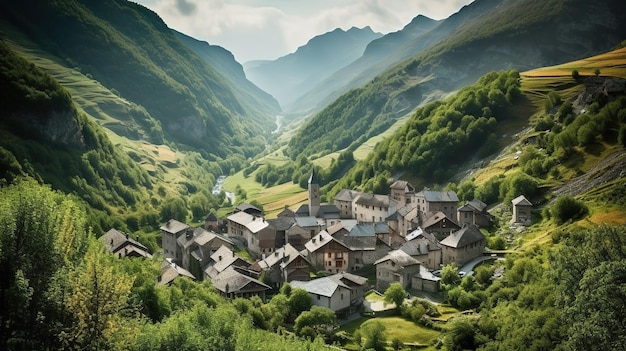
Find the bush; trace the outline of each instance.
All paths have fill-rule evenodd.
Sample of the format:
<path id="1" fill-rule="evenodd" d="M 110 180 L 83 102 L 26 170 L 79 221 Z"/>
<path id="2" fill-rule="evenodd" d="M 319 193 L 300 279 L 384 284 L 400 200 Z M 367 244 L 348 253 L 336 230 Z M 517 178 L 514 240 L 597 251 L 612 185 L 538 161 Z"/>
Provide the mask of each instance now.
<path id="1" fill-rule="evenodd" d="M 560 225 L 570 220 L 574 221 L 581 218 L 585 216 L 589 213 L 588 207 L 581 201 L 575 199 L 569 196 L 562 196 L 557 199 L 551 209 L 551 213 L 556 223 Z"/>

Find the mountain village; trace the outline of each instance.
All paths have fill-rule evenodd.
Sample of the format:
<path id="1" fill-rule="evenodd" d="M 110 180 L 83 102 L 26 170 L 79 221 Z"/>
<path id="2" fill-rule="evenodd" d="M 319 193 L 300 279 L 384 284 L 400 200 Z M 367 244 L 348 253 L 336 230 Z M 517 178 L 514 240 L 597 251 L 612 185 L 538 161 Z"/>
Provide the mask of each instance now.
<path id="1" fill-rule="evenodd" d="M 391 283 L 398 282 L 406 290 L 434 293 L 440 291 L 439 274 L 442 267 L 451 264 L 460 267 L 485 255 L 486 239 L 479 228 L 492 226 L 494 217 L 486 211 L 487 205 L 478 199 L 466 202 L 461 207 L 455 191 L 417 191 L 408 181 L 397 180 L 391 185 L 389 196 L 344 189 L 335 196 L 333 204 L 320 203 L 320 186 L 314 171 L 308 181 L 308 202 L 294 211 L 286 208 L 273 219 L 264 219 L 261 209 L 243 202 L 221 223 L 213 213 L 208 215 L 203 226 L 194 228 L 173 218 L 161 226 L 163 260 L 159 284 L 166 285 L 180 277 L 200 281 L 209 280 L 220 293 L 228 298 L 258 296 L 265 301 L 268 294 L 279 289 L 284 282 L 310 293 L 312 304 L 329 308 L 341 316 L 361 310 L 365 293 L 373 289 L 383 293 Z M 120 257 L 152 257 L 147 248 L 127 234 L 112 228 L 100 238 L 110 252 Z M 521 195 L 512 201 L 513 213 L 512 223 L 530 225 L 532 203 Z M 375 267 L 375 284 L 370 285 L 367 278 L 359 275 L 359 271 L 370 264 Z M 255 260 L 251 262 L 237 254 L 243 247 Z M 322 276 L 312 279 L 312 275 Z"/>

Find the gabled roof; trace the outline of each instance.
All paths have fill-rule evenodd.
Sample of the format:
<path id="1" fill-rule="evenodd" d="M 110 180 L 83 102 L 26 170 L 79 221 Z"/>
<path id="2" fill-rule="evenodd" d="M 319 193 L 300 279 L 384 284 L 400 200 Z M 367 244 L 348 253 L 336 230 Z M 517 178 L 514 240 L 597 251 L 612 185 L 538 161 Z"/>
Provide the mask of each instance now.
<path id="1" fill-rule="evenodd" d="M 147 247 L 135 240 L 131 238 L 129 234 L 121 232 L 113 228 L 104 234 L 99 238 L 106 246 L 109 252 L 114 253 L 123 248 L 128 246 L 132 246 L 137 248 L 139 253 L 142 251 L 146 253 L 148 251 Z"/>
<path id="2" fill-rule="evenodd" d="M 339 280 L 333 279 L 329 277 L 324 277 L 308 281 L 291 281 L 290 284 L 292 288 L 298 288 L 303 289 L 312 294 L 316 294 L 327 297 L 332 297 L 332 296 L 339 286 L 349 289 L 351 288 Z"/>
<path id="3" fill-rule="evenodd" d="M 170 220 L 160 227 L 160 230 L 173 234 L 176 234 L 180 232 L 189 228 L 191 228 L 186 224 L 178 221 L 174 219 L 170 219 Z"/>
<path id="4" fill-rule="evenodd" d="M 511 201 L 513 206 L 533 206 L 531 202 L 527 199 L 526 199 L 524 195 L 520 195 Z"/>
<path id="5" fill-rule="evenodd" d="M 355 285 L 362 286 L 367 284 L 367 278 L 357 275 L 345 272 L 341 272 L 330 276 L 328 278 L 335 280 L 335 281 L 344 283 L 344 284 L 349 286 L 351 285 Z"/>
<path id="6" fill-rule="evenodd" d="M 405 252 L 401 250 L 395 250 L 390 252 L 380 259 L 374 262 L 374 266 L 387 261 L 391 261 L 400 266 L 405 267 L 414 265 L 418 265 L 421 263 L 415 259 Z"/>
<path id="7" fill-rule="evenodd" d="M 335 242 L 343 246 L 349 251 L 349 247 L 329 234 L 326 230 L 322 230 L 322 231 L 315 235 L 310 240 L 305 243 L 305 248 L 310 252 L 315 252 L 326 245 L 331 242 Z"/>
<path id="8" fill-rule="evenodd" d="M 431 251 L 441 250 L 441 247 L 439 243 L 433 235 L 423 231 L 421 231 L 419 235 L 413 235 L 410 240 L 408 240 L 400 246 L 400 250 L 404 251 L 411 256 L 418 256 L 427 254 Z"/>
<path id="9" fill-rule="evenodd" d="M 239 212 L 232 214 L 227 217 L 228 220 L 236 223 L 246 227 L 251 233 L 256 233 L 265 228 L 269 226 L 269 223 L 262 217 L 257 217 L 253 215 L 249 214 L 245 212 Z"/>
<path id="10" fill-rule="evenodd" d="M 456 193 L 453 191 L 435 191 L 425 190 L 417 194 L 422 196 L 429 202 L 453 202 L 457 203 L 459 200 Z"/>
<path id="11" fill-rule="evenodd" d="M 451 220 L 453 219 L 448 218 L 446 214 L 440 211 L 438 211 L 428 218 L 423 222 L 422 227 L 425 229 L 430 227 L 444 220 L 445 218 L 449 223 L 450 221 L 452 225 L 451 229 L 458 228 L 460 228 L 456 222 L 457 221 Z"/>
<path id="12" fill-rule="evenodd" d="M 312 227 L 316 227 L 318 226 L 318 222 L 316 217 L 310 216 L 306 216 L 304 217 L 295 217 L 295 221 L 297 225 L 303 228 Z"/>
<path id="13" fill-rule="evenodd" d="M 408 181 L 398 180 L 397 179 L 390 187 L 390 189 L 394 189 L 403 190 L 406 192 L 413 192 L 416 190 L 415 189 Z"/>
<path id="14" fill-rule="evenodd" d="M 417 276 L 422 279 L 436 282 L 441 280 L 441 278 L 436 276 L 429 270 L 425 267 L 424 266 L 420 266 L 420 270 Z"/>
<path id="15" fill-rule="evenodd" d="M 475 225 L 468 225 L 454 232 L 440 242 L 440 244 L 449 247 L 457 248 L 461 248 L 471 244 L 485 239 L 485 237 Z"/>
<path id="16" fill-rule="evenodd" d="M 279 218 L 272 219 L 268 219 L 267 221 L 271 227 L 275 229 L 277 231 L 285 231 L 292 227 L 296 221 L 294 217 L 277 217 Z"/>
<path id="17" fill-rule="evenodd" d="M 238 261 L 245 261 L 233 251 L 223 245 L 211 255 L 211 260 L 215 263 L 211 265 L 213 269 L 218 273 L 223 271 Z"/>
<path id="18" fill-rule="evenodd" d="M 364 193 L 356 198 L 355 203 L 361 205 L 366 205 L 378 207 L 390 207 L 390 201 L 396 201 L 389 198 L 388 196 L 368 193 Z"/>
<path id="19" fill-rule="evenodd" d="M 213 222 L 218 220 L 217 216 L 212 212 L 210 212 L 205 219 L 205 221 Z"/>
<path id="20" fill-rule="evenodd" d="M 172 262 L 170 258 L 165 260 L 162 265 L 161 274 L 159 284 L 162 285 L 167 285 L 171 283 L 175 279 L 180 276 L 189 278 L 195 280 L 195 276 L 185 269 Z"/>
<path id="21" fill-rule="evenodd" d="M 296 217 L 307 216 L 309 216 L 309 208 L 308 204 L 302 204 L 294 213 Z"/>
<path id="22" fill-rule="evenodd" d="M 262 292 L 271 289 L 271 287 L 248 275 L 242 273 L 233 267 L 232 265 L 211 279 L 213 286 L 223 293 L 251 293 Z"/>
<path id="23" fill-rule="evenodd" d="M 317 217 L 322 218 L 330 219 L 335 218 L 340 218 L 340 212 L 338 208 L 333 204 L 324 204 L 322 205 L 321 205 L 318 211 Z"/>
<path id="24" fill-rule="evenodd" d="M 292 246 L 291 244 L 287 243 L 286 245 L 280 248 L 276 249 L 273 253 L 269 254 L 264 258 L 258 262 L 259 267 L 263 269 L 268 269 L 277 265 L 284 267 L 294 260 L 299 256 L 301 256 L 299 251 Z"/>
<path id="25" fill-rule="evenodd" d="M 425 231 L 418 227 L 418 228 L 413 231 L 406 236 L 407 243 L 408 241 L 417 240 L 421 238 L 423 238 L 435 245 L 438 245 L 439 243 L 435 236 Z"/>
<path id="26" fill-rule="evenodd" d="M 476 209 L 479 212 L 483 212 L 487 208 L 487 204 L 477 199 L 474 199 L 466 203 Z"/>
<path id="27" fill-rule="evenodd" d="M 357 197 L 363 193 L 354 190 L 346 189 L 342 189 L 333 199 L 337 201 L 351 202 Z"/>
<path id="28" fill-rule="evenodd" d="M 288 208 L 285 208 L 284 210 L 277 214 L 278 219 L 279 218 L 289 217 L 293 217 L 295 216 L 295 212 Z"/>

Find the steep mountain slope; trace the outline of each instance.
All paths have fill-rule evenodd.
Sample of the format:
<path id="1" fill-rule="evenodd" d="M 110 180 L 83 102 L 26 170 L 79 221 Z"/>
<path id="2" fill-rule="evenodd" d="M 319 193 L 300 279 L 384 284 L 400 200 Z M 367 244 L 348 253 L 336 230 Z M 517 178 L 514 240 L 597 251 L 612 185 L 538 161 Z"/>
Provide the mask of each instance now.
<path id="1" fill-rule="evenodd" d="M 346 31 L 339 29 L 314 37 L 306 44 L 298 48 L 296 52 L 272 61 L 253 61 L 245 64 L 244 68 L 249 79 L 257 85 L 274 96 L 283 107 L 290 106 L 295 99 L 307 93 L 311 88 L 334 72 L 350 63 L 362 55 L 367 44 L 373 40 L 380 37 L 381 33 L 374 33 L 368 26 L 362 29 L 352 28 Z"/>
<path id="2" fill-rule="evenodd" d="M 185 45 L 200 57 L 210 66 L 222 75 L 230 84 L 239 101 L 244 101 L 253 102 L 254 110 L 254 114 L 260 114 L 264 115 L 280 113 L 280 107 L 278 103 L 272 96 L 255 85 L 246 78 L 242 65 L 236 61 L 232 53 L 224 48 L 201 41 L 174 30 L 175 36 Z"/>
<path id="3" fill-rule="evenodd" d="M 346 67 L 333 74 L 332 79 L 326 79 L 311 90 L 306 96 L 302 96 L 294 105 L 301 110 L 313 109 L 318 110 L 336 99 L 337 95 L 364 84 L 386 69 L 401 61 L 419 53 L 431 46 L 445 39 L 467 22 L 482 15 L 490 10 L 500 2 L 496 0 L 485 0 L 472 2 L 445 20 L 436 21 L 421 15 L 416 17 L 400 31 L 388 34 L 370 43 L 363 56 Z"/>
<path id="4" fill-rule="evenodd" d="M 478 16 L 472 16 L 443 40 L 432 44 L 420 53 L 388 69 L 366 84 L 343 95 L 309 121 L 290 142 L 288 153 L 294 160 L 299 154 L 310 155 L 324 150 L 332 152 L 355 145 L 387 128 L 398 118 L 434 96 L 442 96 L 472 82 L 485 73 L 493 70 L 513 68 L 524 70 L 593 55 L 608 50 L 621 41 L 626 30 L 626 20 L 623 3 L 616 0 L 594 3 L 578 0 L 565 0 L 550 2 L 535 0 L 509 0 L 493 3 L 489 0 L 478 0 L 471 5 L 477 6 L 484 2 L 492 5 L 490 10 Z M 466 6 L 456 15 L 462 17 Z M 445 20 L 437 28 L 447 25 Z"/>
<path id="5" fill-rule="evenodd" d="M 194 147 L 207 155 L 212 154 L 222 157 L 234 152 L 252 156 L 264 147 L 263 135 L 272 131 L 276 111 L 258 113 L 252 102 L 239 100 L 226 80 L 204 61 L 181 43 L 159 17 L 140 5 L 120 0 L 93 1 L 63 0 L 54 2 L 27 1 L 2 3 L 2 17 L 19 28 L 31 38 L 57 56 L 87 72 L 106 86 L 112 88 L 124 97 L 142 106 L 160 122 L 167 137 L 180 144 Z"/>

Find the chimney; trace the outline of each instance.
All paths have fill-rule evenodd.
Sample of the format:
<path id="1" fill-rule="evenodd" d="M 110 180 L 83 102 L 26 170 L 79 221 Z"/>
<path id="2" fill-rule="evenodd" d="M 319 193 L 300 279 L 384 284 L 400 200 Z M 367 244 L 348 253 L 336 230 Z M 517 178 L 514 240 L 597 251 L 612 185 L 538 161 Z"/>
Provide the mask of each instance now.
<path id="1" fill-rule="evenodd" d="M 323 240 L 322 234 L 320 234 L 319 237 L 320 242 L 324 241 Z"/>
<path id="2" fill-rule="evenodd" d="M 236 254 L 233 250 L 232 252 L 232 257 L 235 257 L 236 255 Z"/>
<path id="3" fill-rule="evenodd" d="M 313 245 L 314 243 L 315 245 L 316 240 L 314 237 L 312 240 Z"/>
<path id="4" fill-rule="evenodd" d="M 275 251 L 274 253 L 276 258 L 277 256 L 278 258 L 278 253 L 279 255 L 278 251 Z"/>
<path id="5" fill-rule="evenodd" d="M 222 260 L 222 256 L 221 255 L 218 257 L 218 261 L 221 261 Z"/>
<path id="6" fill-rule="evenodd" d="M 127 232 L 125 235 L 126 240 L 130 239 L 129 238 L 129 234 Z"/>

